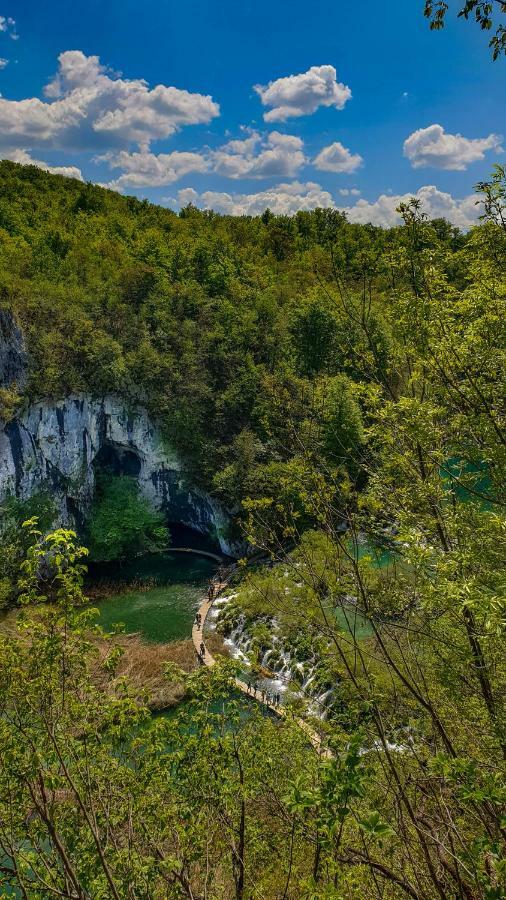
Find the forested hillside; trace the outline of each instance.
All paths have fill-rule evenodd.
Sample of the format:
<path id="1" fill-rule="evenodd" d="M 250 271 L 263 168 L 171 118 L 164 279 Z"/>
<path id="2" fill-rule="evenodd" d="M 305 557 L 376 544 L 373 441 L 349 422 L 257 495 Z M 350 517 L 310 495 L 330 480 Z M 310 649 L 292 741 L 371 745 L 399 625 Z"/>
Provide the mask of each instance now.
<path id="1" fill-rule="evenodd" d="M 280 479 L 284 464 L 296 453 L 294 430 L 315 419 L 332 424 L 334 437 L 322 439 L 326 456 L 333 464 L 345 456 L 335 432 L 336 418 L 346 406 L 348 423 L 342 442 L 361 440 L 360 414 L 354 383 L 384 381 L 394 367 L 395 318 L 391 295 L 411 285 L 409 251 L 414 249 L 410 229 L 349 225 L 342 214 L 332 209 L 300 212 L 293 218 L 265 214 L 259 218 L 218 216 L 189 207 L 176 213 L 100 188 L 4 161 L 0 163 L 0 286 L 2 307 L 12 309 L 22 325 L 31 357 L 31 378 L 26 392 L 32 397 L 62 397 L 73 391 L 116 392 L 146 405 L 162 421 L 166 435 L 181 452 L 195 479 L 215 489 L 229 503 L 264 492 L 267 484 Z M 424 228 L 423 247 L 441 256 L 451 284 L 460 290 L 475 280 L 476 256 L 484 241 L 463 235 L 441 219 Z M 8 412 L 14 398 L 3 398 Z"/>
<path id="2" fill-rule="evenodd" d="M 122 650 L 109 635 L 97 651 L 95 617 L 82 592 L 85 551 L 68 529 L 48 534 L 42 504 L 4 538 L 3 554 L 14 546 L 16 600 L 24 609 L 11 633 L 0 632 L 0 886 L 29 898 L 188 898 L 192 900 L 499 900 L 506 896 L 505 832 L 506 684 L 505 666 L 506 452 L 506 188 L 503 168 L 478 189 L 483 221 L 464 235 L 443 220 L 427 221 L 415 200 L 401 208 L 403 225 L 389 230 L 349 224 L 337 210 L 316 210 L 289 217 L 229 218 L 188 208 L 177 214 L 88 185 L 5 162 L 0 165 L 0 306 L 14 312 L 26 337 L 31 377 L 20 395 L 12 388 L 2 392 L 3 416 L 10 418 L 24 398 L 114 392 L 147 406 L 196 479 L 231 509 L 258 562 L 236 569 L 219 624 L 226 635 L 240 626 L 248 641 L 241 667 L 229 659 L 187 675 L 166 665 L 164 678 L 185 684 L 189 701 L 174 715 L 149 719 L 148 703 L 118 671 Z M 234 694 L 234 677 L 264 675 L 267 663 L 279 677 L 290 671 L 286 703 L 279 721 Z"/>

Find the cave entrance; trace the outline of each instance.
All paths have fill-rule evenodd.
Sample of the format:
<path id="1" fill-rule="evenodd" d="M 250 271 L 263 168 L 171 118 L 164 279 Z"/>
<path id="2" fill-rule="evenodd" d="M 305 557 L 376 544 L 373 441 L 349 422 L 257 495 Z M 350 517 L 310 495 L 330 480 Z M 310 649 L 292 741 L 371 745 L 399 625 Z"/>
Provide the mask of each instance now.
<path id="1" fill-rule="evenodd" d="M 105 442 L 101 447 L 93 461 L 93 465 L 96 471 L 103 474 L 115 477 L 126 476 L 138 478 L 141 470 L 141 461 L 137 453 L 130 448 L 110 442 Z"/>

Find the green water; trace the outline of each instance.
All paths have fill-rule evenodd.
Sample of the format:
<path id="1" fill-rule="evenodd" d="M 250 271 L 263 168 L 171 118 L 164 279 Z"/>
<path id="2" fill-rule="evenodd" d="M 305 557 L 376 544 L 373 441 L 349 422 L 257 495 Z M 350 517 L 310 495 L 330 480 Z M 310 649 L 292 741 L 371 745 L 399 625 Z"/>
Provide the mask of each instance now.
<path id="1" fill-rule="evenodd" d="M 340 607 L 335 609 L 335 618 L 340 629 L 345 633 L 349 633 L 358 640 L 365 638 L 370 637 L 373 632 L 370 622 L 354 607 L 350 605 L 344 609 Z"/>
<path id="2" fill-rule="evenodd" d="M 375 546 L 370 542 L 366 540 L 364 542 L 355 544 L 351 540 L 349 543 L 350 552 L 354 554 L 357 561 L 368 557 L 374 567 L 380 569 L 389 565 L 395 560 L 395 554 L 390 550 L 381 547 Z"/>
<path id="3" fill-rule="evenodd" d="M 192 624 L 199 602 L 206 591 L 208 582 L 216 570 L 216 563 L 197 554 L 175 553 L 168 552 L 163 554 L 154 554 L 135 559 L 121 566 L 96 567 L 91 573 L 91 582 L 111 583 L 111 596 L 93 603 L 100 611 L 98 623 L 106 630 L 111 630 L 121 624 L 127 633 L 141 633 L 146 640 L 159 643 L 190 638 Z M 127 585 L 133 581 L 146 583 L 147 587 L 117 592 L 118 583 Z"/>

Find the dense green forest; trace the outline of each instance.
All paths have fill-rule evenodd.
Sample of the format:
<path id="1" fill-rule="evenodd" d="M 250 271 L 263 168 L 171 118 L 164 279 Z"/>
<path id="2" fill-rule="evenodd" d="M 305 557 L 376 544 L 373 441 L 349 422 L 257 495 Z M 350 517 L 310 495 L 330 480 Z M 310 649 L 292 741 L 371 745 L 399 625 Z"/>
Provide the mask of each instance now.
<path id="1" fill-rule="evenodd" d="M 0 165 L 0 304 L 14 313 L 26 337 L 32 368 L 23 396 L 3 391 L 3 415 L 7 420 L 27 398 L 115 392 L 147 407 L 184 460 L 190 477 L 227 505 L 248 542 L 267 562 L 238 577 L 237 594 L 249 616 L 257 617 L 256 650 L 266 646 L 259 626 L 284 629 L 296 652 L 318 658 L 318 679 L 335 690 L 332 714 L 325 719 L 296 696 L 279 722 L 234 698 L 232 661 L 184 677 L 192 700 L 172 716 L 152 719 L 125 679 L 113 682 L 120 652 L 112 641 L 106 658 L 97 660 L 92 615 L 81 594 L 85 551 L 68 529 L 47 534 L 33 509 L 24 528 L 4 535 L 5 551 L 16 563 L 18 603 L 24 608 L 17 634 L 0 635 L 0 884 L 26 898 L 244 898 L 498 900 L 506 895 L 505 830 L 505 469 L 506 177 L 501 167 L 479 190 L 483 221 L 464 235 L 444 220 L 427 221 L 415 200 L 401 208 L 403 225 L 390 229 L 352 225 L 336 210 L 231 218 L 188 208 L 176 213 L 88 185 L 3 161 Z M 297 723 L 302 715 L 321 733 L 326 753 L 318 755 Z M 360 617 L 360 629 L 349 628 L 350 608 Z M 169 666 L 167 679 L 183 677 Z"/>
<path id="2" fill-rule="evenodd" d="M 0 296 L 3 307 L 14 310 L 26 336 L 31 360 L 31 377 L 26 393 L 32 397 L 62 397 L 73 391 L 116 392 L 146 405 L 161 420 L 168 439 L 180 450 L 194 479 L 213 488 L 232 506 L 246 496 L 262 495 L 271 481 L 278 482 L 297 449 L 293 429 L 321 425 L 313 439 L 331 466 L 344 462 L 362 434 L 359 384 L 387 383 L 396 367 L 395 328 L 398 310 L 390 297 L 416 287 L 409 255 L 422 248 L 443 258 L 450 287 L 461 291 L 476 279 L 477 255 L 490 256 L 478 234 L 465 236 L 441 219 L 413 235 L 413 228 L 389 229 L 349 224 L 343 214 L 329 208 L 299 213 L 294 218 L 265 214 L 258 218 L 221 216 L 188 207 L 179 214 L 72 179 L 55 178 L 35 167 L 0 162 Z M 5 396 L 5 415 L 13 410 L 16 398 Z"/>

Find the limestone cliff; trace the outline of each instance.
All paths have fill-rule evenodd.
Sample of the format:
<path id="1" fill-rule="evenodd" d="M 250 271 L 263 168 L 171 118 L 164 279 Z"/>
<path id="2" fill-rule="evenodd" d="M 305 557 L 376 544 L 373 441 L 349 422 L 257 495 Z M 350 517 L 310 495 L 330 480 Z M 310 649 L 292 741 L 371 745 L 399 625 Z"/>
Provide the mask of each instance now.
<path id="1" fill-rule="evenodd" d="M 58 506 L 60 523 L 77 523 L 84 518 L 92 500 L 97 466 L 105 465 L 118 474 L 128 474 L 137 477 L 141 494 L 166 513 L 168 520 L 186 525 L 200 532 L 215 536 L 223 552 L 234 555 L 234 548 L 226 539 L 228 520 L 224 510 L 206 493 L 188 484 L 183 475 L 181 462 L 173 451 L 164 442 L 158 428 L 142 408 L 131 409 L 119 396 L 108 396 L 99 399 L 77 394 L 58 401 L 39 401 L 31 404 L 13 420 L 0 428 L 0 502 L 9 492 L 23 499 L 47 487 Z"/>
<path id="2" fill-rule="evenodd" d="M 19 388 L 24 388 L 27 378 L 28 359 L 22 333 L 10 312 L 0 309 L 0 387 L 10 387 L 14 384 Z"/>

